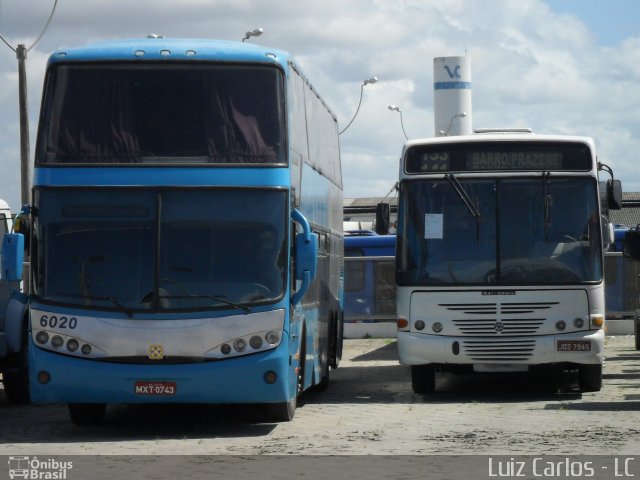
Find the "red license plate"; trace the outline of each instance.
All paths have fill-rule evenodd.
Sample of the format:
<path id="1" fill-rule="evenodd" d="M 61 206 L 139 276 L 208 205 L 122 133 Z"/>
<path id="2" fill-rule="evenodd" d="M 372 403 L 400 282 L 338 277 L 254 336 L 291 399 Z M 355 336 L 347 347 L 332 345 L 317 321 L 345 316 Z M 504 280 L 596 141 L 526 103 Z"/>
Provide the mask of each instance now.
<path id="1" fill-rule="evenodd" d="M 591 342 L 588 340 L 558 340 L 557 343 L 557 351 L 562 352 L 587 352 L 591 351 Z"/>
<path id="2" fill-rule="evenodd" d="M 136 381 L 134 390 L 136 395 L 163 396 L 172 396 L 176 394 L 177 388 L 175 382 L 163 381 Z"/>

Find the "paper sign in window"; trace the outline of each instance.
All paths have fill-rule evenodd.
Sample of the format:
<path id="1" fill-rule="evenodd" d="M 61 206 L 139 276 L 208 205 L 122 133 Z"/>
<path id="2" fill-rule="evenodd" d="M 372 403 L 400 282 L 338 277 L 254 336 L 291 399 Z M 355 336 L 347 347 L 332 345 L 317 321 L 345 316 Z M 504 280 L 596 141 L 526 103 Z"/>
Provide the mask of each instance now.
<path id="1" fill-rule="evenodd" d="M 425 214 L 425 239 L 443 239 L 443 214 Z"/>

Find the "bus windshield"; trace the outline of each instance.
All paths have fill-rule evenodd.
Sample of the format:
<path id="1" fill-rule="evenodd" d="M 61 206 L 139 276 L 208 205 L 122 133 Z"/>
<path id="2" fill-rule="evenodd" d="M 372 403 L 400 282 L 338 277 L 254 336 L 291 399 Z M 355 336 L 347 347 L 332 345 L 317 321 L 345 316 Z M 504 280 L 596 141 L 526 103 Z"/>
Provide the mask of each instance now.
<path id="1" fill-rule="evenodd" d="M 499 286 L 561 284 L 576 284 L 602 281 L 602 249 L 596 180 L 589 178 L 562 178 L 541 176 L 537 178 L 469 179 L 440 179 L 403 182 L 401 190 L 403 209 L 399 217 L 405 219 L 398 232 L 399 252 L 397 263 L 397 277 L 399 285 L 494 285 Z"/>
<path id="2" fill-rule="evenodd" d="M 246 311 L 249 306 L 278 301 L 284 294 L 286 263 L 286 192 L 280 190 L 184 189 L 152 189 L 100 188 L 67 190 L 42 188 L 35 191 L 34 252 L 34 292 L 42 301 L 91 308 L 114 309 L 127 313 L 137 311 L 184 310 L 235 308 Z"/>
<path id="3" fill-rule="evenodd" d="M 36 161 L 43 164 L 285 164 L 283 86 L 282 74 L 277 68 L 254 65 L 245 66 L 224 64 L 176 64 L 103 64 L 62 65 L 53 67 L 47 79 Z"/>

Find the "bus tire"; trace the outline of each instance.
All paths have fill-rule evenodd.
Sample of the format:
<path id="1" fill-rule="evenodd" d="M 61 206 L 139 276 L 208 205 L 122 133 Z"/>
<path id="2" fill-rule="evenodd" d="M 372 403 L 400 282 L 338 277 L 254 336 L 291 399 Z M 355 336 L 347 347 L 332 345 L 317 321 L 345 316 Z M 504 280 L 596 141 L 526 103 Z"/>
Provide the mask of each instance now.
<path id="1" fill-rule="evenodd" d="M 411 365 L 411 376 L 413 392 L 417 394 L 430 394 L 435 392 L 435 366 L 428 364 L 424 365 Z"/>
<path id="2" fill-rule="evenodd" d="M 5 393 L 9 402 L 15 405 L 22 405 L 30 403 L 29 377 L 28 370 L 28 329 L 26 319 L 23 327 L 20 352 L 14 355 L 9 367 L 3 374 L 3 382 Z"/>
<path id="3" fill-rule="evenodd" d="M 602 386 L 602 364 L 591 365 L 590 363 L 585 365 L 580 365 L 579 370 L 579 380 L 580 390 L 583 392 L 596 392 L 601 390 Z"/>
<path id="4" fill-rule="evenodd" d="M 106 404 L 87 404 L 73 403 L 67 405 L 72 423 L 79 426 L 98 425 L 102 423 L 103 421 L 106 409 Z"/>
<path id="5" fill-rule="evenodd" d="M 636 350 L 640 350 L 640 314 L 636 313 L 634 317 L 634 328 L 635 344 L 635 348 Z"/>

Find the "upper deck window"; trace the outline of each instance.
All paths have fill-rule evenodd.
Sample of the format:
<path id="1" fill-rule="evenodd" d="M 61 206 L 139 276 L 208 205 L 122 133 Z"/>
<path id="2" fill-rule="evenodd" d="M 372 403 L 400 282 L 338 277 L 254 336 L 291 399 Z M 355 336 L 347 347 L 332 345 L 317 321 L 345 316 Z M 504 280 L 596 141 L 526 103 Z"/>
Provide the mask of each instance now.
<path id="1" fill-rule="evenodd" d="M 282 74 L 277 68 L 257 65 L 205 64 L 102 64 L 59 65 L 51 70 L 48 77 L 40 129 L 37 160 L 39 164 L 285 164 L 283 93 Z"/>
<path id="2" fill-rule="evenodd" d="M 454 172 L 522 171 L 590 171 L 593 166 L 591 151 L 587 145 L 582 143 L 525 141 L 509 142 L 505 141 L 495 142 L 484 141 L 449 144 L 416 145 L 409 148 L 405 157 L 405 172 L 411 174 L 443 173 Z"/>

